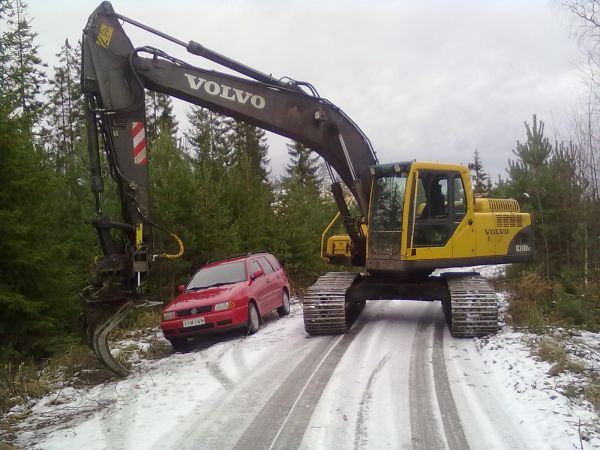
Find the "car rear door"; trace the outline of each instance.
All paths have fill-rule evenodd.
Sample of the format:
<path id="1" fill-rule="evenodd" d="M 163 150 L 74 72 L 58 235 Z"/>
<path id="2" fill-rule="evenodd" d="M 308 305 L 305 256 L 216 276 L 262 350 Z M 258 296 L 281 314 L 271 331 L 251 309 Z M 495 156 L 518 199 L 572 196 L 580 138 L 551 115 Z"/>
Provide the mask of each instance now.
<path id="1" fill-rule="evenodd" d="M 270 298 L 271 292 L 270 283 L 268 282 L 265 270 L 259 263 L 255 257 L 249 261 L 249 274 L 251 278 L 258 269 L 265 272 L 263 275 L 251 281 L 251 297 L 255 299 L 258 308 L 261 315 L 268 312 L 272 309 L 270 306 Z"/>
<path id="2" fill-rule="evenodd" d="M 271 264 L 275 271 L 278 286 L 279 286 L 282 290 L 284 286 L 287 286 L 288 282 L 286 274 L 281 265 L 275 257 L 275 256 L 269 254 L 265 256 Z"/>
<path id="3" fill-rule="evenodd" d="M 265 273 L 267 281 L 268 289 L 268 304 L 269 310 L 273 309 L 280 306 L 281 297 L 280 296 L 279 284 L 277 281 L 277 275 L 269 261 L 263 256 L 257 258 L 260 265 L 263 269 Z"/>

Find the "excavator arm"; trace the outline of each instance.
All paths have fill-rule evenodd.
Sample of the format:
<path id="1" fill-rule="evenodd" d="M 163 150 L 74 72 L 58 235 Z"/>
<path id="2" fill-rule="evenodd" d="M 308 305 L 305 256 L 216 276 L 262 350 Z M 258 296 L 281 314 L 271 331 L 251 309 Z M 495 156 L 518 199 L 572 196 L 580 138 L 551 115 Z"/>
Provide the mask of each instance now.
<path id="1" fill-rule="evenodd" d="M 212 51 L 193 41 L 186 43 L 116 13 L 109 2 L 104 2 L 92 13 L 84 30 L 82 42 L 82 89 L 85 96 L 91 183 L 96 203 L 96 216 L 93 222 L 98 234 L 103 256 L 93 265 L 94 282 L 82 293 L 84 312 L 84 328 L 88 341 L 100 359 L 119 375 L 129 373 L 112 356 L 108 348 L 107 336 L 133 304 L 143 301 L 142 284 L 156 255 L 153 248 L 151 228 L 155 225 L 149 217 L 148 151 L 145 136 L 145 89 L 167 94 L 276 133 L 299 142 L 318 153 L 339 176 L 353 194 L 363 219 L 367 217 L 371 174 L 368 168 L 378 162 L 368 139 L 356 124 L 338 107 L 318 95 L 310 84 L 291 80 L 279 80 Z M 120 23 L 127 22 L 185 47 L 189 53 L 211 60 L 244 76 L 236 76 L 196 67 L 152 47 L 134 47 Z M 365 238 L 362 234 L 360 223 L 350 215 L 339 183 L 333 182 L 332 190 L 354 249 L 353 256 L 355 265 L 365 265 Z M 102 198 L 104 186 L 100 153 L 102 148 L 105 152 L 110 174 L 116 182 L 121 203 L 121 220 L 115 221 L 104 215 Z M 170 258 L 179 256 L 184 251 L 180 240 L 174 236 L 181 248 L 176 255 L 157 255 Z"/>

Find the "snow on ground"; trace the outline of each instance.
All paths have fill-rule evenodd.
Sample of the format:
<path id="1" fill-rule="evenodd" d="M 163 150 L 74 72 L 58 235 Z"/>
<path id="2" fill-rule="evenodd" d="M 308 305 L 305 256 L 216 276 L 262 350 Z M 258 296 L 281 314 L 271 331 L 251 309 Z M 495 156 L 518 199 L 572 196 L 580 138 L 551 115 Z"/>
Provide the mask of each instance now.
<path id="1" fill-rule="evenodd" d="M 471 408 L 474 416 L 481 418 L 492 417 L 496 419 L 493 423 L 477 422 L 478 433 L 472 433 L 472 437 L 480 442 L 474 448 L 496 448 L 494 435 L 504 435 L 519 432 L 532 449 L 550 448 L 559 449 L 600 448 L 600 429 L 598 425 L 598 415 L 588 402 L 575 398 L 569 398 L 564 395 L 576 380 L 569 374 L 554 376 L 549 375 L 551 364 L 531 356 L 530 342 L 532 334 L 505 329 L 496 335 L 475 341 L 455 340 L 445 349 L 450 383 L 462 393 L 454 399 L 473 399 L 462 408 Z M 501 416 L 507 413 L 520 419 L 520 429 L 502 429 L 500 425 L 507 422 Z M 600 344 L 600 336 L 590 336 L 597 349 Z M 502 392 L 490 392 L 489 387 L 502 387 Z M 479 414 L 473 407 L 488 410 L 488 414 Z"/>
<path id="2" fill-rule="evenodd" d="M 299 328 L 286 326 L 286 322 L 301 313 L 301 306 L 297 303 L 292 305 L 291 316 L 277 320 L 269 320 L 256 335 L 241 337 L 239 332 L 232 332 L 210 340 L 210 346 L 202 348 L 192 344 L 192 351 L 188 353 L 175 353 L 159 360 L 142 360 L 137 362 L 133 373 L 125 379 L 88 388 L 77 389 L 73 388 L 62 389 L 44 397 L 30 407 L 30 416 L 20 423 L 16 445 L 27 448 L 59 449 L 80 448 L 85 445 L 86 450 L 112 448 L 149 448 L 166 437 L 165 432 L 172 432 L 185 417 L 196 414 L 197 406 L 217 392 L 229 390 L 229 385 L 237 382 L 247 367 L 256 367 L 268 360 L 272 342 L 283 340 L 293 341 L 298 338 Z M 23 408 L 15 407 L 11 413 L 20 414 Z M 304 339 L 304 329 L 299 338 Z"/>
<path id="3" fill-rule="evenodd" d="M 463 398 L 474 398 L 467 407 L 495 408 L 499 416 L 505 411 L 520 419 L 531 449 L 545 448 L 562 449 L 600 448 L 600 423 L 598 413 L 589 402 L 583 399 L 581 392 L 588 379 L 584 375 L 568 371 L 551 375 L 554 364 L 543 360 L 535 354 L 542 341 L 561 342 L 566 350 L 570 359 L 579 364 L 588 372 L 598 372 L 600 368 L 600 334 L 556 329 L 547 335 L 540 335 L 516 330 L 504 325 L 498 334 L 474 340 L 450 340 L 451 344 L 445 349 L 450 381 L 453 386 L 461 392 Z M 475 448 L 496 448 L 492 435 L 502 433 L 522 433 L 522 430 L 503 430 L 497 426 L 505 422 L 500 418 L 493 424 L 478 423 L 477 428 L 486 432 L 473 433 L 473 440 L 481 439 Z M 504 266 L 490 266 L 474 268 L 485 277 L 495 277 L 503 273 Z M 505 323 L 506 295 L 499 294 L 500 324 Z M 503 404 L 478 402 L 474 399 L 489 399 L 502 398 Z M 502 386 L 502 394 L 487 392 L 488 386 Z M 474 413 L 478 417 L 485 417 Z"/>
<path id="4" fill-rule="evenodd" d="M 196 347 L 190 353 L 175 353 L 158 360 L 135 359 L 133 374 L 125 379 L 89 388 L 63 388 L 29 405 L 30 415 L 18 425 L 18 446 L 26 448 L 60 449 L 79 448 L 85 443 L 86 450 L 105 448 L 109 442 L 112 448 L 150 448 L 160 442 L 168 442 L 169 436 L 187 416 L 196 414 L 203 401 L 221 391 L 224 395 L 250 371 L 259 369 L 269 358 L 278 342 L 289 341 L 292 348 L 306 346 L 308 352 L 314 340 L 306 339 L 302 324 L 301 306 L 296 304 L 289 317 L 268 321 L 257 334 L 244 338 L 236 334 L 227 334 Z M 528 442 L 530 448 L 581 449 L 600 448 L 600 434 L 598 415 L 577 393 L 583 376 L 567 372 L 553 376 L 549 374 L 552 364 L 531 355 L 532 344 L 541 339 L 538 335 L 513 330 L 505 326 L 497 335 L 475 340 L 452 339 L 446 331 L 444 338 L 448 376 L 461 418 L 466 414 L 472 419 L 462 422 L 471 448 L 506 448 L 507 436 L 514 435 L 514 449 L 521 442 Z M 590 372 L 600 369 L 600 334 L 558 330 L 554 333 L 563 340 L 570 354 Z M 518 416 L 521 426 L 509 427 L 510 420 L 502 420 L 502 415 Z M 487 277 L 496 273 L 503 268 L 494 267 L 481 270 Z M 21 414 L 25 407 L 15 407 L 9 414 Z"/>

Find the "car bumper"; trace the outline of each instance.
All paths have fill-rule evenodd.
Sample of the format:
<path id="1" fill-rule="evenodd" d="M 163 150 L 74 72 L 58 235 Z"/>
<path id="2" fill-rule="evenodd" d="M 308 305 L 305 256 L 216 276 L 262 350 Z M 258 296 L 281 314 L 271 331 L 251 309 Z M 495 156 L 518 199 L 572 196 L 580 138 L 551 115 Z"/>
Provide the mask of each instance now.
<path id="1" fill-rule="evenodd" d="M 246 305 L 226 311 L 213 312 L 166 321 L 161 321 L 161 328 L 166 338 L 181 337 L 188 337 L 220 331 L 225 331 L 241 327 L 247 325 L 248 315 L 248 309 Z M 184 327 L 182 322 L 186 319 L 196 318 L 203 317 L 206 323 L 190 327 Z"/>

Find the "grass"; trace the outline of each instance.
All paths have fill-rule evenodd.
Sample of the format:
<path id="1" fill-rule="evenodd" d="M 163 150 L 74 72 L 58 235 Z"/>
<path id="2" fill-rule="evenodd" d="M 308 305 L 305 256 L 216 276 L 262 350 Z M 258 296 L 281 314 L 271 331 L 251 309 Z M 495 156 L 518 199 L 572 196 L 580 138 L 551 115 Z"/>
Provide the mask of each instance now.
<path id="1" fill-rule="evenodd" d="M 585 372 L 585 367 L 571 358 L 569 354 L 560 344 L 560 342 L 553 338 L 549 337 L 543 337 L 537 346 L 533 353 L 542 360 L 553 364 L 548 372 L 552 376 L 556 376 L 568 372 L 578 374 Z"/>
<path id="2" fill-rule="evenodd" d="M 546 316 L 545 311 L 552 307 L 556 302 L 556 294 L 558 286 L 555 282 L 546 280 L 532 272 L 525 272 L 517 280 L 508 284 L 509 302 L 507 313 L 508 312 L 511 324 L 520 327 L 524 327 L 533 330 L 540 330 L 546 323 Z"/>
<path id="3" fill-rule="evenodd" d="M 0 367 L 0 416 L 4 416 L 13 407 L 20 404 L 26 404 L 45 395 L 61 386 L 83 387 L 96 385 L 116 379 L 114 374 L 99 361 L 89 347 L 78 340 L 65 343 L 62 349 L 40 364 L 32 361 L 10 362 Z M 111 342 L 140 337 L 156 327 L 160 321 L 160 308 L 141 308 L 133 311 L 111 335 Z M 143 349 L 133 343 L 123 349 L 118 358 L 122 364 L 129 366 L 128 358 L 136 351 L 141 358 L 159 359 L 169 355 L 171 351 L 171 346 L 155 336 L 150 338 L 149 345 Z"/>
<path id="4" fill-rule="evenodd" d="M 591 403 L 597 411 L 600 411 L 600 378 L 597 374 L 589 383 L 584 390 L 584 395 L 585 399 Z"/>

